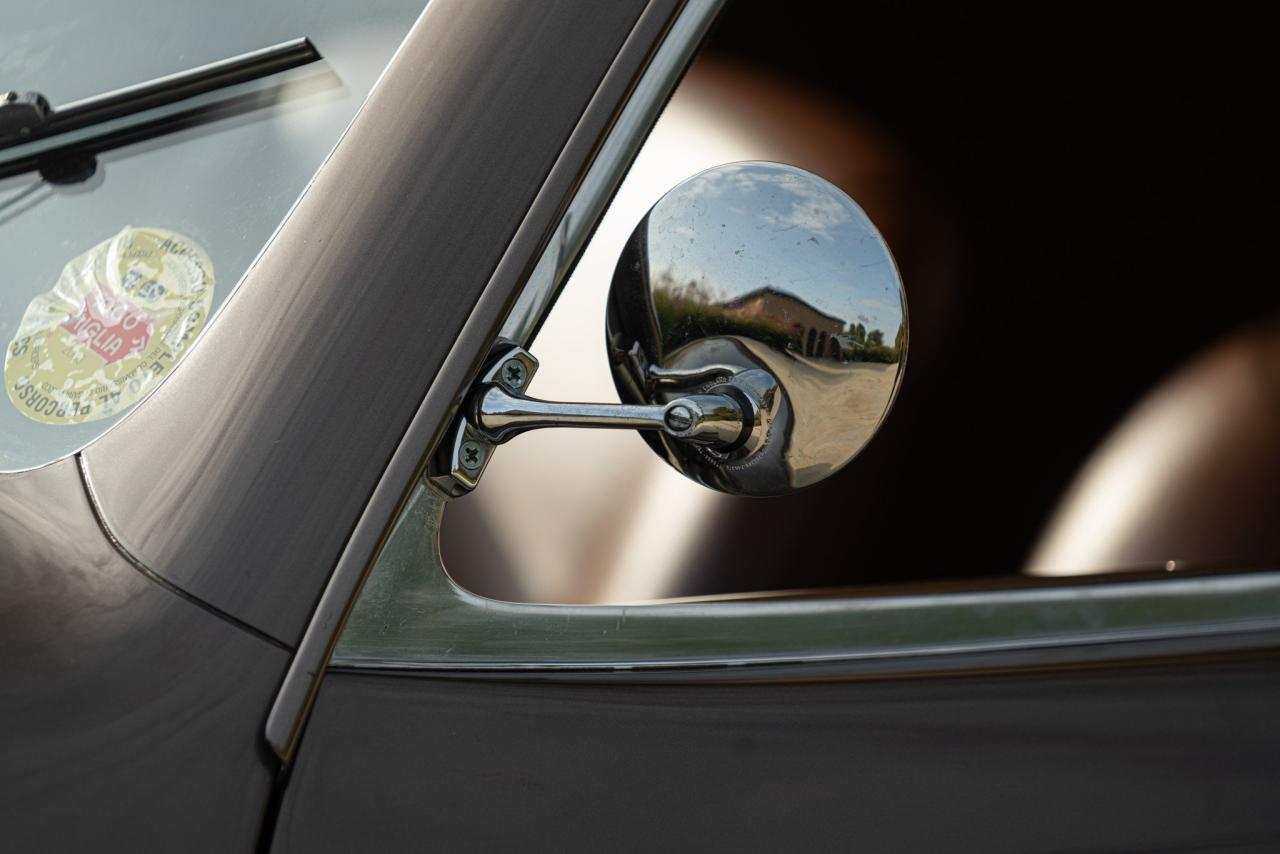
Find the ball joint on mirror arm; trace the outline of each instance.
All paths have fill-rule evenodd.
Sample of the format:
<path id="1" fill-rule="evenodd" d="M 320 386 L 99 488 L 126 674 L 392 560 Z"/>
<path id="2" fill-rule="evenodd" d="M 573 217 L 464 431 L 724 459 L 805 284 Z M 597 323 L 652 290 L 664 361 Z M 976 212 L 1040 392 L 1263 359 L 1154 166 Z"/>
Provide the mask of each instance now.
<path id="1" fill-rule="evenodd" d="M 735 449 L 745 443 L 758 423 L 757 406 L 748 394 L 731 385 L 720 386 L 715 393 L 691 394 L 676 399 L 664 405 L 601 404 L 545 401 L 514 393 L 500 383 L 486 383 L 477 388 L 466 404 L 466 417 L 472 428 L 494 444 L 500 444 L 521 433 L 534 429 L 552 427 L 658 430 L 675 439 L 704 445 L 723 452 Z"/>

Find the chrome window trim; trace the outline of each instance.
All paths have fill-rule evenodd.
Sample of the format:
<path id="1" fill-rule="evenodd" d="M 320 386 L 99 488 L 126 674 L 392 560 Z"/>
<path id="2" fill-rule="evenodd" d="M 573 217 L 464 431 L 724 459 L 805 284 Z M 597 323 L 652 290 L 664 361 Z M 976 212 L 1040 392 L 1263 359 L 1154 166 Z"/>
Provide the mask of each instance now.
<path id="1" fill-rule="evenodd" d="M 470 671 L 601 671 L 735 667 L 806 663 L 856 665 L 856 670 L 903 673 L 974 667 L 974 656 L 1004 654 L 1003 663 L 1060 663 L 1185 651 L 1191 638 L 1197 651 L 1275 646 L 1280 624 L 1280 571 L 1142 580 L 1116 580 L 989 590 L 898 595 L 593 606 L 528 605 L 486 599 L 460 588 L 446 575 L 435 537 L 445 501 L 427 487 L 419 487 L 393 532 L 348 621 L 332 661 L 332 667 L 437 672 Z"/>

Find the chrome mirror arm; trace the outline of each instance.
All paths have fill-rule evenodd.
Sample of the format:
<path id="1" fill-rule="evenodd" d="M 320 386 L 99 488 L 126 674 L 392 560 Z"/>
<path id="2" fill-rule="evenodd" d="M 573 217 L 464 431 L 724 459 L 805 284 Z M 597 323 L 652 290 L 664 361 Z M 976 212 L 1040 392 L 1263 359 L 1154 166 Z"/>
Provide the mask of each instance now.
<path id="1" fill-rule="evenodd" d="M 473 490 L 497 446 L 525 431 L 548 427 L 566 427 L 643 430 L 661 433 L 666 439 L 704 448 L 706 453 L 722 455 L 747 453 L 765 443 L 776 406 L 776 380 L 765 370 L 746 370 L 723 378 L 722 384 L 670 400 L 666 404 L 634 405 L 542 401 L 523 394 L 538 367 L 538 361 L 523 348 L 501 341 L 461 404 L 460 412 L 436 451 L 427 471 L 428 482 L 453 498 Z M 719 365 L 714 372 L 724 374 Z"/>
<path id="2" fill-rule="evenodd" d="M 695 394 L 678 398 L 664 405 L 628 405 L 545 401 L 514 393 L 500 383 L 482 385 L 473 395 L 467 410 L 467 419 L 479 434 L 494 444 L 500 444 L 521 433 L 534 429 L 552 427 L 659 430 L 674 439 L 693 442 L 723 449 L 740 445 L 752 423 L 741 402 L 731 394 Z"/>

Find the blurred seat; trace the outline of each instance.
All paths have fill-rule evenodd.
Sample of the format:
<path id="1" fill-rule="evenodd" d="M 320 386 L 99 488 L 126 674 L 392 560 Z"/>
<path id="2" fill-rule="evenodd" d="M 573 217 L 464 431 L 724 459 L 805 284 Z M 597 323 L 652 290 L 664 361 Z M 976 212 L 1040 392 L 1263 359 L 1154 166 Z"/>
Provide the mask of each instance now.
<path id="1" fill-rule="evenodd" d="M 1113 432 L 1082 469 L 1044 531 L 1024 571 L 1037 575 L 1096 573 L 1165 565 L 1170 569 L 1220 565 L 1274 565 L 1280 557 L 1280 321 L 1245 330 L 1199 356 L 1158 386 Z"/>

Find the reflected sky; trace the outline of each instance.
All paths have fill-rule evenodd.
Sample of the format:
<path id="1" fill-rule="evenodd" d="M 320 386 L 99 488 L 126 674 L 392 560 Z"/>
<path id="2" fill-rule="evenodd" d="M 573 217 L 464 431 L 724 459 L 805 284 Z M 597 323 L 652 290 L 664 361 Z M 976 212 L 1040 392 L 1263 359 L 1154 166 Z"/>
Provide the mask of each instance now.
<path id="1" fill-rule="evenodd" d="M 881 329 L 885 344 L 893 345 L 906 313 L 900 295 L 898 273 L 883 240 L 866 214 L 838 188 L 790 166 L 755 162 L 727 165 L 694 177 L 664 197 L 649 216 L 648 257 L 653 261 L 655 285 L 679 298 L 720 305 L 740 303 L 745 297 L 772 292 L 791 296 L 848 327 L 860 324 L 868 331 Z"/>

